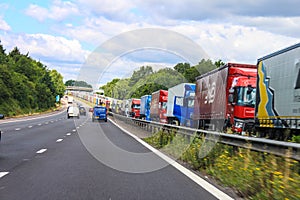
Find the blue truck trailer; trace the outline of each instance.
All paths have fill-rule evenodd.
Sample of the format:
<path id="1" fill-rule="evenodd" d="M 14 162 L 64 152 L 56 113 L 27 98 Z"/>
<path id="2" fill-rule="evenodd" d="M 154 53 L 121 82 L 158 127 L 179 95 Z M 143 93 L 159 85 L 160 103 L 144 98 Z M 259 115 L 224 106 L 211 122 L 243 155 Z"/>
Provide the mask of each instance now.
<path id="1" fill-rule="evenodd" d="M 145 120 L 150 121 L 150 111 L 151 99 L 151 95 L 145 95 L 141 97 L 140 106 L 140 119 L 144 119 Z"/>
<path id="2" fill-rule="evenodd" d="M 167 120 L 168 124 L 180 125 L 184 126 L 193 127 L 193 120 L 191 119 L 194 109 L 195 88 L 196 88 L 195 84 L 189 83 L 182 83 L 168 89 L 168 93 L 167 112 Z"/>

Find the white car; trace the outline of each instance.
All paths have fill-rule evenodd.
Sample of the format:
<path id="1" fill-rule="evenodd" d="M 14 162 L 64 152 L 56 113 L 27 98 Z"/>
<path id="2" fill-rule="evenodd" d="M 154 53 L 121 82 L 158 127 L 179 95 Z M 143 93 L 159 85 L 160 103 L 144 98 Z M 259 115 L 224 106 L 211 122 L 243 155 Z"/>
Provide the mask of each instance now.
<path id="1" fill-rule="evenodd" d="M 74 117 L 80 118 L 79 117 L 80 113 L 79 112 L 79 108 L 76 106 L 69 106 L 67 110 L 67 118 Z"/>

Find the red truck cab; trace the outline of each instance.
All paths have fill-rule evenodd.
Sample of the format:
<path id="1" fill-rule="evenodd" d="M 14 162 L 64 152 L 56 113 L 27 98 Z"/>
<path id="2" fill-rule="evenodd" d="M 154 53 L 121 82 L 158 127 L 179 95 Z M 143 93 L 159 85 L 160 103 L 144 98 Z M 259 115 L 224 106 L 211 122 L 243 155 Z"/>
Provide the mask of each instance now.
<path id="1" fill-rule="evenodd" d="M 134 99 L 129 99 L 129 116 L 136 118 L 139 118 L 140 116 L 140 99 L 138 99 L 132 98 Z"/>
<path id="2" fill-rule="evenodd" d="M 250 131 L 254 126 L 254 119 L 256 96 L 256 75 L 257 71 L 256 66 L 251 65 L 247 65 L 243 67 L 233 67 L 229 69 L 229 74 L 231 74 L 228 81 L 231 83 L 231 88 L 228 84 L 228 89 L 229 95 L 228 93 L 227 112 L 226 110 L 228 123 L 231 124 L 232 131 L 235 132 L 241 133 L 245 130 Z"/>
<path id="3" fill-rule="evenodd" d="M 251 130 L 254 125 L 255 98 L 256 84 L 256 75 L 257 69 L 256 65 L 232 63 L 229 63 L 224 66 L 197 77 L 196 86 L 196 95 L 193 120 L 194 119 L 198 127 L 197 128 L 203 129 L 218 130 L 220 131 L 230 129 L 235 132 L 241 133 L 246 130 Z"/>
<path id="4" fill-rule="evenodd" d="M 167 123 L 167 115 L 166 117 L 167 109 L 168 91 L 166 90 L 159 90 L 157 91 L 152 93 L 151 97 L 150 116 L 150 117 L 152 121 L 156 121 L 162 123 Z"/>

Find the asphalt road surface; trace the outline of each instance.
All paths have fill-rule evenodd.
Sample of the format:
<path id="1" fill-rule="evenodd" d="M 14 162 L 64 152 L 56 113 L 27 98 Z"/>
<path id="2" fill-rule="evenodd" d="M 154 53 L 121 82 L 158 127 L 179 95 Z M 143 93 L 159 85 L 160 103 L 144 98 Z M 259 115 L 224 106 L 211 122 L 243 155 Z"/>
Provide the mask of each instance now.
<path id="1" fill-rule="evenodd" d="M 205 200 L 214 199 L 228 199 L 228 196 L 219 191 L 204 188 L 198 184 L 190 177 L 152 152 L 138 141 L 122 131 L 111 122 L 92 122 L 90 116 L 80 116 L 80 119 L 66 119 L 66 110 L 49 116 L 45 116 L 32 119 L 20 120 L 8 122 L 4 120 L 0 122 L 0 128 L 3 132 L 0 148 L 0 200 L 48 200 L 61 199 L 65 200 L 90 199 L 101 200 L 146 199 L 181 199 L 201 199 Z"/>

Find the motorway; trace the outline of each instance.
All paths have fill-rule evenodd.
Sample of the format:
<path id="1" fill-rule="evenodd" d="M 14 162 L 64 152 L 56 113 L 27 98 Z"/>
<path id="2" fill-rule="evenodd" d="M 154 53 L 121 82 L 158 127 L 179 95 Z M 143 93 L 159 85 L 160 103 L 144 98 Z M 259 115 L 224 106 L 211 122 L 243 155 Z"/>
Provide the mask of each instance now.
<path id="1" fill-rule="evenodd" d="M 9 122 L 5 120 L 0 122 L 0 128 L 3 132 L 0 148 L 0 200 L 7 200 L 41 200 L 68 199 L 72 200 L 83 199 L 108 200 L 121 199 L 156 199 L 202 199 L 206 200 L 213 199 L 230 199 L 230 197 L 206 183 L 195 180 L 182 172 L 180 167 L 176 168 L 155 154 L 139 141 L 125 133 L 111 122 L 92 122 L 89 114 L 78 119 L 66 119 L 66 110 L 52 115 L 29 119 L 21 119 Z M 147 155 L 140 158 L 145 160 L 140 160 L 138 155 Z M 126 154 L 129 155 L 127 160 Z"/>

